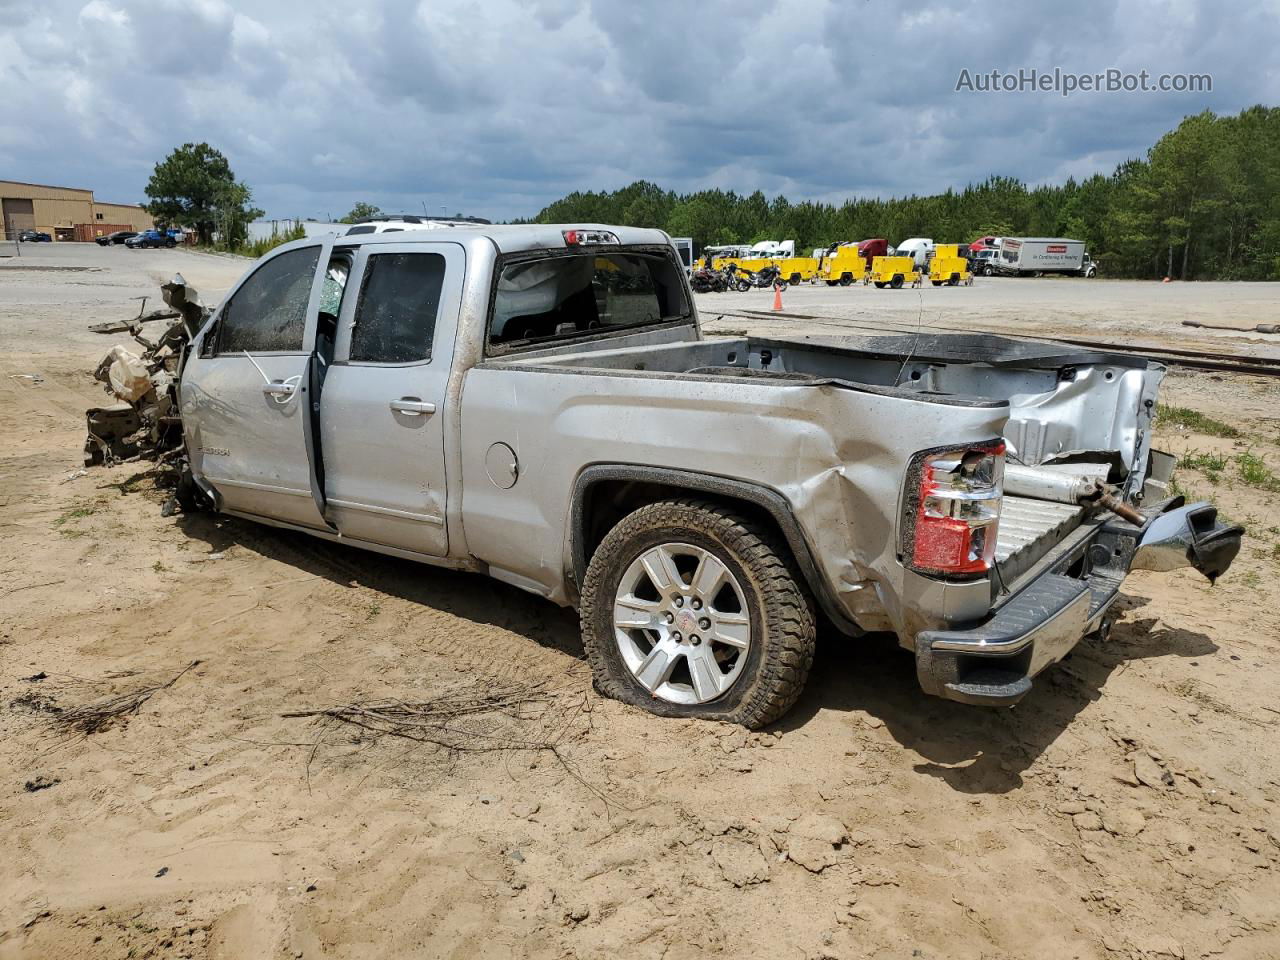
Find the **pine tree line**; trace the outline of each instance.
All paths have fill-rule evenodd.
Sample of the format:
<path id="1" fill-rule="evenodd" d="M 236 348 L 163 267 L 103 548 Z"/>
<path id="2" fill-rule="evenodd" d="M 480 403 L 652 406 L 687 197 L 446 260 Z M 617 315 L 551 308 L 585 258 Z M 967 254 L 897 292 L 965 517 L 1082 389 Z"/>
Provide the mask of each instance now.
<path id="1" fill-rule="evenodd" d="M 872 237 L 886 237 L 892 244 L 911 236 L 929 236 L 940 242 L 965 242 L 982 235 L 1064 236 L 1084 240 L 1108 276 L 1260 280 L 1280 280 L 1280 108 L 1256 106 L 1222 118 L 1209 111 L 1187 117 L 1149 149 L 1145 158 L 1125 161 L 1112 174 L 1030 188 L 1015 178 L 996 176 L 961 190 L 928 196 L 852 199 L 840 205 L 766 198 L 759 190 L 749 195 L 716 189 L 680 195 L 643 180 L 612 192 L 574 192 L 541 210 L 534 222 L 599 222 L 663 228 L 672 236 L 692 236 L 697 245 L 796 239 L 798 251 Z"/>

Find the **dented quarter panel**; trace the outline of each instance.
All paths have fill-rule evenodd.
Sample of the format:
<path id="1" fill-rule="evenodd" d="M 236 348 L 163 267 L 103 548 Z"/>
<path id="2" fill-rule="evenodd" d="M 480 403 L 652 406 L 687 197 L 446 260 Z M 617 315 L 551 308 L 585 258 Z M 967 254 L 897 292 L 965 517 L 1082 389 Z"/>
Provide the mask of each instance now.
<path id="1" fill-rule="evenodd" d="M 851 618 L 864 621 L 862 591 L 872 591 L 894 628 L 909 632 L 920 622 L 975 615 L 989 608 L 990 592 L 985 582 L 955 592 L 906 571 L 897 558 L 897 504 L 907 461 L 915 451 L 950 443 L 963 444 L 998 437 L 1008 410 L 1005 406 L 943 406 L 924 398 L 864 393 L 835 384 L 807 385 L 726 381 L 708 377 L 677 379 L 640 372 L 607 375 L 556 367 L 539 369 L 488 361 L 468 373 L 462 396 L 462 519 L 471 553 L 516 582 L 563 604 L 571 601 L 564 579 L 571 566 L 568 532 L 572 490 L 578 473 L 595 463 L 651 465 L 753 482 L 783 495 L 789 503 L 820 570 Z M 507 443 L 519 457 L 519 479 L 511 489 L 500 489 L 486 474 L 485 455 L 494 443 Z M 972 602 L 948 607 L 948 594 L 972 596 Z"/>

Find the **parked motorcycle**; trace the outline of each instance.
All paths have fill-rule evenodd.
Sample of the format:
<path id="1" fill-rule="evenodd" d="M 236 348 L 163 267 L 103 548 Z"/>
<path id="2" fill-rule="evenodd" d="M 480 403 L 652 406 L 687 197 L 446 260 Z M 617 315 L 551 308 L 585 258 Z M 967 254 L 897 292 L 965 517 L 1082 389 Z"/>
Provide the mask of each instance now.
<path id="1" fill-rule="evenodd" d="M 770 288 L 786 283 L 781 274 L 781 269 L 775 264 L 771 264 L 755 272 L 750 277 L 752 286 L 759 288 Z"/>
<path id="2" fill-rule="evenodd" d="M 691 279 L 691 288 L 695 293 L 724 292 L 730 288 L 730 274 L 723 270 L 713 270 L 703 267 L 693 272 Z"/>
<path id="3" fill-rule="evenodd" d="M 745 292 L 753 287 L 753 272 L 739 267 L 735 264 L 729 264 L 724 269 L 727 280 L 727 288 L 739 292 Z"/>

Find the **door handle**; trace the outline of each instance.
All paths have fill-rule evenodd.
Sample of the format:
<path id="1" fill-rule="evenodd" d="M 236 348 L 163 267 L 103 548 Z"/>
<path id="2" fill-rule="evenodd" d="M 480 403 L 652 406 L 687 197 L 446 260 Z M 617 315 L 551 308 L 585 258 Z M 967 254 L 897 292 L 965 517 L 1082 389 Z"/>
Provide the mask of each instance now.
<path id="1" fill-rule="evenodd" d="M 390 401 L 389 405 L 392 410 L 414 416 L 425 414 L 433 414 L 436 410 L 436 405 L 431 402 L 427 402 L 415 397 L 405 397 Z"/>
<path id="2" fill-rule="evenodd" d="M 291 381 L 272 381 L 265 384 L 262 389 L 265 394 L 275 397 L 291 397 L 295 391 L 296 383 Z"/>

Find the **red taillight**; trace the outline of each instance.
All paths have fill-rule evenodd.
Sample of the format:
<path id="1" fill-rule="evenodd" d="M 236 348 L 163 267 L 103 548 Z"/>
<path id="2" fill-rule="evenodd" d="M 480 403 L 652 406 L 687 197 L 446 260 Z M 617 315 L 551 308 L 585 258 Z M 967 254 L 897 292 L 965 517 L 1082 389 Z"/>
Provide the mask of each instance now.
<path id="1" fill-rule="evenodd" d="M 982 574 L 993 567 L 1001 502 L 1005 446 L 1001 443 L 926 455 L 919 465 L 913 528 L 909 533 L 909 554 L 911 565 L 924 572 L 946 574 Z"/>
<path id="2" fill-rule="evenodd" d="M 562 231 L 562 236 L 567 246 L 582 245 L 612 244 L 616 245 L 620 242 L 618 237 L 610 231 L 594 230 L 576 228 Z"/>

